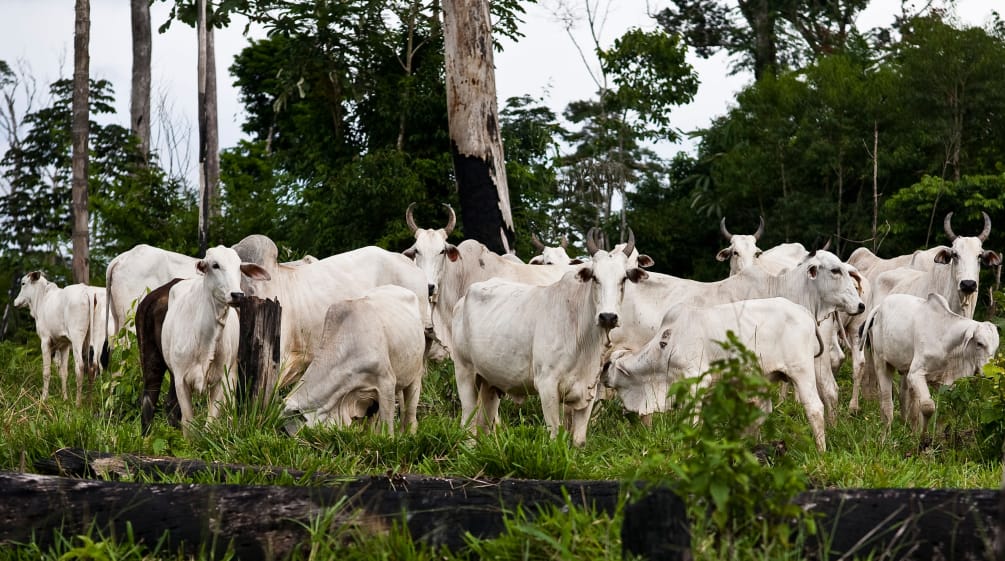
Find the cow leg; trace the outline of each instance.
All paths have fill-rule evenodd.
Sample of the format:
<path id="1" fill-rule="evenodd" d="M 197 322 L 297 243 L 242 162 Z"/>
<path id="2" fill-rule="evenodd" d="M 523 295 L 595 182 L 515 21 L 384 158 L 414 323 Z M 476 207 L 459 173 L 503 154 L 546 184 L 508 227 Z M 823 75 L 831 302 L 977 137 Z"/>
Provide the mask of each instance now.
<path id="1" fill-rule="evenodd" d="M 47 399 L 49 394 L 49 387 L 51 376 L 52 359 L 54 351 L 52 349 L 50 340 L 43 337 L 41 342 L 42 360 L 42 369 L 43 385 L 41 398 L 43 401 Z"/>
<path id="2" fill-rule="evenodd" d="M 796 388 L 797 397 L 804 408 L 818 451 L 826 452 L 825 421 L 825 409 L 816 387 L 813 373 L 808 372 L 793 372 L 791 377 Z"/>
<path id="3" fill-rule="evenodd" d="M 559 395 L 557 384 L 547 383 L 538 384 L 538 390 L 543 412 L 544 419 L 549 430 L 550 435 L 553 439 L 557 437 L 559 429 L 562 425 L 562 414 L 563 410 Z"/>
<path id="4" fill-rule="evenodd" d="M 422 382 L 421 378 L 403 389 L 402 394 L 403 400 L 401 404 L 401 420 L 403 432 L 414 434 L 417 430 L 417 408 L 421 391 Z"/>
<path id="5" fill-rule="evenodd" d="M 485 432 L 489 432 L 493 431 L 498 423 L 498 411 L 501 399 L 499 391 L 486 381 L 482 380 L 480 385 L 478 398 L 479 404 L 476 416 L 478 428 Z"/>
<path id="6" fill-rule="evenodd" d="M 178 402 L 181 413 L 182 432 L 186 437 L 190 436 L 190 424 L 194 418 L 194 414 L 191 399 L 191 391 L 187 383 L 186 384 L 182 377 L 175 387 Z"/>
<path id="7" fill-rule="evenodd" d="M 76 378 L 76 399 L 75 403 L 78 408 L 82 405 L 82 396 L 83 382 L 86 366 L 85 362 L 86 358 L 82 356 L 81 349 L 76 348 L 78 346 L 71 343 L 73 359 L 74 359 L 74 370 Z"/>
<path id="8" fill-rule="evenodd" d="M 879 397 L 880 407 L 887 431 L 892 427 L 893 409 L 892 389 L 894 369 L 882 359 L 874 356 L 874 371 L 876 376 L 879 392 Z"/>
<path id="9" fill-rule="evenodd" d="M 477 410 L 478 402 L 478 390 L 476 377 L 471 366 L 460 360 L 455 360 L 454 365 L 455 380 L 457 385 L 458 393 L 461 404 L 461 422 L 462 426 L 468 426 L 474 432 L 477 428 L 474 417 Z"/>
<path id="10" fill-rule="evenodd" d="M 902 408 L 905 415 L 910 415 L 907 420 L 914 431 L 919 433 L 923 442 L 926 437 L 929 422 L 935 410 L 935 404 L 930 395 L 924 371 L 912 369 L 902 380 Z"/>
<path id="11" fill-rule="evenodd" d="M 580 409 L 574 409 L 570 411 L 572 441 L 574 446 L 580 447 L 585 444 L 588 424 L 591 417 L 594 404 L 597 400 L 593 399 L 588 401 L 587 405 Z"/>
<path id="12" fill-rule="evenodd" d="M 832 372 L 830 363 L 829 350 L 815 359 L 815 373 L 816 383 L 819 395 L 825 407 L 827 423 L 833 425 L 837 420 L 838 390 L 837 385 Z"/>
<path id="13" fill-rule="evenodd" d="M 62 396 L 64 400 L 68 399 L 68 385 L 69 350 L 65 345 L 61 345 L 56 351 L 56 356 L 58 372 L 61 382 L 61 386 Z"/>

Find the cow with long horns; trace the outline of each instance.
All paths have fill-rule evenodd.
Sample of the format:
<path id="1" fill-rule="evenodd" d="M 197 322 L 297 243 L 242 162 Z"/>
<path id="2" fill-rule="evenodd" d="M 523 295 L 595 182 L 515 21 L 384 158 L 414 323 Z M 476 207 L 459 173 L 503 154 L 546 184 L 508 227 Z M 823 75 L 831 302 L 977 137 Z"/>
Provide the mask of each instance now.
<path id="1" fill-rule="evenodd" d="M 541 241 L 536 234 L 532 234 L 531 239 L 532 244 L 539 253 L 528 261 L 528 264 L 535 265 L 572 265 L 582 263 L 581 259 L 574 259 L 567 254 L 568 242 L 568 237 L 563 235 L 558 246 L 546 246 Z"/>
<path id="2" fill-rule="evenodd" d="M 558 282 L 542 287 L 496 279 L 473 284 L 455 308 L 453 324 L 454 344 L 451 348 L 464 423 L 472 423 L 472 428 L 490 432 L 495 426 L 501 394 L 506 393 L 518 399 L 531 394 L 540 395 L 545 421 L 553 438 L 562 424 L 563 404 L 570 415 L 573 444 L 581 445 L 585 442 L 587 427 L 597 392 L 601 361 L 610 330 L 619 324 L 625 282 L 638 283 L 649 276 L 643 269 L 630 266 L 628 259 L 634 248 L 634 236 L 629 229 L 629 241 L 622 251 L 610 253 L 598 247 L 595 228 L 587 235 L 587 245 L 592 261 L 567 270 Z"/>
<path id="3" fill-rule="evenodd" d="M 761 250 L 757 244 L 764 232 L 765 224 L 763 217 L 760 217 L 759 226 L 753 235 L 739 234 L 733 234 L 726 228 L 726 217 L 720 220 L 720 233 L 730 245 L 717 253 L 716 257 L 718 261 L 730 261 L 730 275 L 734 275 L 751 266 L 758 266 L 770 274 L 777 274 L 786 269 L 793 267 L 806 258 L 809 253 L 801 243 L 790 243 L 780 244 L 767 250 Z"/>

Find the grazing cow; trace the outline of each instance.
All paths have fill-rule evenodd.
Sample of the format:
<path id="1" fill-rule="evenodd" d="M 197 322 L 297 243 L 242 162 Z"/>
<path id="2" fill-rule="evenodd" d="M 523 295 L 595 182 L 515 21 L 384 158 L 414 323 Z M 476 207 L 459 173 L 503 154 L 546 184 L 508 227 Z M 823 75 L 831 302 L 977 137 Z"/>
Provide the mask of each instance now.
<path id="1" fill-rule="evenodd" d="M 866 362 L 865 379 L 875 376 L 879 386 L 881 412 L 889 429 L 893 416 L 892 383 L 894 370 L 901 372 L 901 398 L 902 415 L 911 427 L 925 438 L 928 423 L 935 409 L 928 387 L 929 383 L 949 385 L 961 377 L 979 374 L 983 366 L 994 356 L 999 344 L 999 336 L 996 326 L 989 322 L 977 322 L 952 311 L 946 299 L 939 294 L 931 293 L 925 298 L 904 294 L 892 294 L 885 298 L 880 305 L 869 312 L 862 338 L 863 349 L 869 357 Z"/>
<path id="2" fill-rule="evenodd" d="M 656 334 L 666 311 L 676 303 L 687 303 L 699 306 L 708 306 L 757 298 L 784 297 L 807 308 L 819 324 L 826 352 L 817 359 L 817 386 L 826 408 L 829 422 L 835 422 L 838 390 L 831 368 L 830 351 L 832 322 L 823 321 L 836 310 L 851 314 L 861 314 L 865 308 L 857 289 L 858 272 L 829 252 L 820 250 L 812 253 L 799 265 L 778 275 L 771 275 L 757 267 L 752 267 L 721 281 L 701 282 L 653 273 L 646 283 L 626 285 L 626 292 L 622 326 L 611 333 L 616 345 L 628 348 L 640 348 Z"/>
<path id="3" fill-rule="evenodd" d="M 143 384 L 143 394 L 141 400 L 141 435 L 149 434 L 167 367 L 162 348 L 162 331 L 164 319 L 168 309 L 169 294 L 172 287 L 183 279 L 174 279 L 154 289 L 141 300 L 136 308 L 135 321 Z M 175 389 L 176 378 L 172 375 L 168 393 L 165 399 L 165 413 L 171 426 L 180 426 L 181 416 Z"/>
<path id="4" fill-rule="evenodd" d="M 536 234 L 532 234 L 532 244 L 539 253 L 539 254 L 529 260 L 527 264 L 536 265 L 572 265 L 579 264 L 583 261 L 579 259 L 574 259 L 569 256 L 566 250 L 568 246 L 568 238 L 563 235 L 559 246 L 545 246 L 539 239 Z"/>
<path id="5" fill-rule="evenodd" d="M 348 426 L 353 420 L 370 416 L 375 411 L 388 432 L 392 434 L 396 394 L 401 393 L 401 421 L 404 432 L 413 432 L 417 429 L 416 412 L 424 374 L 424 334 L 416 296 L 413 292 L 398 286 L 386 285 L 368 291 L 364 296 L 333 303 L 327 311 L 320 347 L 314 351 L 315 357 L 297 386 L 286 399 L 284 415 L 302 414 L 309 425 L 331 422 L 339 426 Z"/>
<path id="6" fill-rule="evenodd" d="M 720 231 L 724 238 L 730 243 L 729 247 L 720 250 L 716 256 L 717 261 L 730 261 L 730 275 L 736 274 L 748 267 L 757 265 L 770 274 L 778 274 L 784 270 L 795 266 L 810 254 L 801 243 L 789 243 L 781 244 L 764 251 L 758 247 L 757 243 L 764 231 L 764 220 L 761 216 L 758 228 L 753 235 L 731 234 L 726 227 L 725 216 L 720 220 Z"/>
<path id="7" fill-rule="evenodd" d="M 174 379 L 174 385 L 181 413 L 182 429 L 187 435 L 193 418 L 192 393 L 209 393 L 208 421 L 216 418 L 228 393 L 234 391 L 237 377 L 237 353 L 239 330 L 237 314 L 234 308 L 244 296 L 241 290 L 241 274 L 256 280 L 268 280 L 269 275 L 262 267 L 251 263 L 243 263 L 233 249 L 221 245 L 207 250 L 205 259 L 198 261 L 196 267 L 199 277 L 181 280 L 170 288 L 167 308 L 162 327 L 161 340 L 164 360 Z"/>
<path id="8" fill-rule="evenodd" d="M 234 248 L 243 260 L 254 262 L 262 266 L 272 278 L 267 281 L 243 280 L 244 291 L 250 296 L 277 299 L 281 306 L 280 360 L 283 367 L 279 382 L 280 386 L 295 382 L 309 365 L 322 336 L 326 312 L 331 304 L 349 298 L 361 296 L 368 290 L 386 284 L 401 286 L 416 294 L 418 311 L 429 336 L 429 358 L 435 358 L 436 342 L 432 337 L 427 286 L 424 274 L 407 258 L 400 254 L 371 246 L 328 257 L 314 263 L 295 266 L 277 263 L 278 250 L 273 241 L 264 236 L 254 235 L 241 240 Z"/>
<path id="9" fill-rule="evenodd" d="M 500 395 L 505 393 L 518 398 L 535 393 L 540 396 L 545 420 L 552 437 L 556 436 L 562 420 L 562 404 L 570 412 L 572 440 L 575 445 L 584 445 L 588 423 L 597 391 L 602 356 L 610 330 L 617 326 L 626 280 L 634 284 L 647 278 L 648 272 L 628 266 L 628 256 L 635 247 L 632 234 L 624 251 L 612 254 L 598 248 L 594 229 L 587 235 L 587 244 L 592 260 L 565 272 L 560 280 L 542 287 L 496 279 L 473 284 L 457 305 L 453 321 L 454 345 L 450 347 L 462 410 L 462 423 L 472 423 L 472 429 L 492 430 L 496 424 Z"/>
<path id="10" fill-rule="evenodd" d="M 816 387 L 815 356 L 824 347 L 818 336 L 815 321 L 807 309 L 783 297 L 741 301 L 702 308 L 681 304 L 676 305 L 667 312 L 657 334 L 636 352 L 622 349 L 614 351 L 601 379 L 604 385 L 616 389 L 626 409 L 645 415 L 666 410 L 669 385 L 677 380 L 700 377 L 714 361 L 728 358 L 729 353 L 718 343 L 727 339 L 727 332 L 733 332 L 744 346 L 756 355 L 762 371 L 772 380 L 791 381 L 804 408 L 818 449 L 825 452 L 824 407 Z M 698 386 L 705 387 L 716 381 L 705 377 Z M 765 404 L 769 413 L 772 404 Z"/>
<path id="11" fill-rule="evenodd" d="M 42 400 L 48 399 L 52 360 L 55 359 L 61 382 L 62 397 L 67 400 L 68 394 L 67 384 L 69 357 L 72 351 L 76 378 L 76 405 L 81 406 L 84 374 L 96 370 L 94 343 L 104 336 L 101 329 L 96 327 L 100 301 L 93 287 L 82 284 L 76 284 L 61 288 L 46 279 L 39 270 L 24 275 L 21 280 L 21 289 L 13 303 L 17 307 L 27 307 L 35 321 L 36 331 L 40 339 L 43 365 L 43 381 Z"/>

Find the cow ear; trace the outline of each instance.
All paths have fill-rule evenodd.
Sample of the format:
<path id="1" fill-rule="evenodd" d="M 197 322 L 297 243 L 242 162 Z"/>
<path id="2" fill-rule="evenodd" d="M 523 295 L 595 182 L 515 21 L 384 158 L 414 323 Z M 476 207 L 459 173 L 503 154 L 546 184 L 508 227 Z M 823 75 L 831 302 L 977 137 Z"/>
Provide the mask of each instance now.
<path id="1" fill-rule="evenodd" d="M 637 259 L 637 263 L 638 267 L 647 268 L 652 267 L 655 263 L 653 259 L 649 255 L 643 254 L 639 254 Z"/>
<path id="2" fill-rule="evenodd" d="M 850 276 L 854 281 L 856 286 L 856 290 L 861 297 L 863 291 L 862 282 L 862 278 L 857 270 L 852 268 L 848 271 Z"/>
<path id="3" fill-rule="evenodd" d="M 528 264 L 533 265 L 539 265 L 543 264 L 543 256 L 541 255 L 537 255 L 530 260 L 529 259 Z"/>
<path id="4" fill-rule="evenodd" d="M 41 275 L 41 271 L 31 271 L 28 276 L 31 282 L 36 282 L 40 279 Z"/>
<path id="5" fill-rule="evenodd" d="M 721 262 L 724 261 L 729 260 L 732 254 L 732 250 L 728 248 L 721 250 L 716 254 L 716 259 Z"/>
<path id="6" fill-rule="evenodd" d="M 199 260 L 196 264 L 196 268 L 199 273 L 204 275 L 206 272 L 208 266 L 206 261 L 204 260 Z"/>
<path id="7" fill-rule="evenodd" d="M 1002 264 L 1001 257 L 994 251 L 989 250 L 982 253 L 981 257 L 981 261 L 984 266 L 991 267 L 996 267 Z"/>
<path id="8" fill-rule="evenodd" d="M 452 262 L 456 262 L 460 257 L 460 253 L 456 246 L 451 244 L 447 244 L 445 251 L 446 257 Z"/>
<path id="9" fill-rule="evenodd" d="M 269 281 L 271 278 L 270 274 L 263 268 L 257 264 L 249 263 L 241 263 L 240 269 L 243 274 L 253 280 Z"/>
<path id="10" fill-rule="evenodd" d="M 649 276 L 647 272 L 640 268 L 634 268 L 627 271 L 627 277 L 631 282 L 636 283 L 643 280 L 647 279 Z"/>
<path id="11" fill-rule="evenodd" d="M 415 247 L 413 246 L 403 251 L 402 254 L 409 258 L 410 259 L 414 260 L 417 252 Z"/>
<path id="12" fill-rule="evenodd" d="M 576 273 L 576 278 L 581 282 L 585 282 L 589 281 L 594 278 L 593 271 L 591 267 L 584 267 L 579 269 Z"/>
<path id="13" fill-rule="evenodd" d="M 953 255 L 953 250 L 948 248 L 942 248 L 934 257 L 934 262 L 940 264 L 947 264 L 951 263 Z"/>
<path id="14" fill-rule="evenodd" d="M 817 265 L 811 265 L 808 269 L 808 275 L 811 279 L 815 279 L 817 276 L 818 269 Z"/>

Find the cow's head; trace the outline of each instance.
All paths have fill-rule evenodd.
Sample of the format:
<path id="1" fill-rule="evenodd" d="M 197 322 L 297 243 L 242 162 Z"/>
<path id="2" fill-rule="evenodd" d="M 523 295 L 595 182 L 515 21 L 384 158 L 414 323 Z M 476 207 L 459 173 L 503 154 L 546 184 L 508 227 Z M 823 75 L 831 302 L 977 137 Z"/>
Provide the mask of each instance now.
<path id="1" fill-rule="evenodd" d="M 446 225 L 439 229 L 425 229 L 417 226 L 413 217 L 413 210 L 416 203 L 412 202 L 406 211 L 406 223 L 416 238 L 416 242 L 402 253 L 408 257 L 426 274 L 429 298 L 434 298 L 438 293 L 440 280 L 443 275 L 446 261 L 454 262 L 461 257 L 457 247 L 447 242 L 447 238 L 453 230 L 456 222 L 456 216 L 450 205 L 444 204 L 450 214 Z"/>
<path id="2" fill-rule="evenodd" d="M 730 261 L 730 274 L 735 275 L 746 268 L 754 265 L 756 259 L 762 255 L 762 250 L 757 247 L 757 242 L 764 231 L 764 220 L 761 216 L 758 228 L 753 235 L 732 234 L 727 230 L 725 222 L 726 220 L 724 216 L 720 222 L 720 233 L 731 244 L 717 253 L 716 257 L 717 261 Z"/>
<path id="3" fill-rule="evenodd" d="M 539 253 L 528 261 L 528 264 L 535 265 L 573 265 L 582 263 L 582 260 L 571 258 L 566 251 L 568 246 L 568 238 L 563 235 L 561 240 L 559 246 L 545 246 L 539 239 L 536 234 L 532 234 L 532 244 Z"/>
<path id="4" fill-rule="evenodd" d="M 15 307 L 29 307 L 34 299 L 36 294 L 43 290 L 48 282 L 40 271 L 33 271 L 22 276 L 20 291 L 13 303 Z"/>
<path id="5" fill-rule="evenodd" d="M 613 352 L 609 361 L 604 365 L 601 377 L 601 383 L 617 392 L 625 409 L 643 415 L 665 411 L 668 404 L 667 396 L 671 382 L 671 369 L 674 355 L 672 334 L 670 328 L 665 328 L 637 351 L 620 349 Z"/>
<path id="6" fill-rule="evenodd" d="M 962 375 L 980 375 L 984 365 L 988 363 L 995 355 L 999 346 L 999 334 L 996 326 L 990 322 L 975 322 L 967 329 L 964 338 L 962 351 L 966 367 Z"/>
<path id="7" fill-rule="evenodd" d="M 255 263 L 243 263 L 235 250 L 221 245 L 207 250 L 205 257 L 196 263 L 197 272 L 204 277 L 204 284 L 215 301 L 224 306 L 237 306 L 244 297 L 244 293 L 241 288 L 242 274 L 253 280 L 271 280 L 270 275 L 265 269 Z"/>
<path id="8" fill-rule="evenodd" d="M 836 255 L 825 250 L 818 250 L 809 254 L 807 258 L 795 269 L 800 275 L 804 275 L 814 293 L 813 298 L 819 301 L 819 308 L 826 309 L 836 309 L 851 315 L 862 313 L 865 309 L 859 290 L 862 279 L 856 268 L 841 261 Z"/>
<path id="9" fill-rule="evenodd" d="M 599 248 L 597 237 L 599 230 L 592 227 L 588 233 L 586 243 L 591 256 L 591 262 L 580 266 L 575 272 L 575 276 L 581 283 L 591 283 L 591 292 L 597 315 L 595 324 L 608 331 L 618 326 L 619 320 L 619 313 L 624 292 L 625 281 L 638 282 L 647 278 L 649 274 L 638 267 L 632 267 L 629 263 L 629 257 L 635 249 L 634 233 L 629 228 L 629 240 L 623 250 L 610 253 Z"/>
<path id="10" fill-rule="evenodd" d="M 979 281 L 980 266 L 994 267 L 1001 264 L 1001 258 L 996 252 L 984 249 L 982 245 L 990 233 L 991 227 L 991 221 L 986 212 L 982 212 L 984 223 L 984 229 L 976 237 L 958 236 L 952 231 L 951 220 L 953 213 L 949 212 L 944 220 L 944 228 L 952 246 L 941 250 L 934 257 L 936 264 L 951 265 L 954 282 L 960 293 L 960 301 L 965 304 L 976 297 Z"/>

